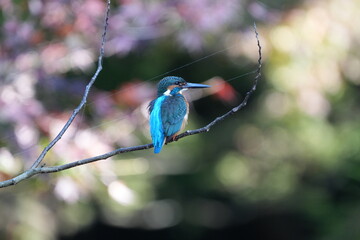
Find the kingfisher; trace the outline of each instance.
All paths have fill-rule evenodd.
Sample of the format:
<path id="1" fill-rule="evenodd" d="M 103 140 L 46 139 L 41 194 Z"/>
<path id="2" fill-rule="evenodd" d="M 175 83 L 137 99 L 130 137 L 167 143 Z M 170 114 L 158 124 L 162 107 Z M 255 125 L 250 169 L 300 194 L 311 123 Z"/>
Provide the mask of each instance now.
<path id="1" fill-rule="evenodd" d="M 206 88 L 211 87 L 208 85 L 186 82 L 183 78 L 174 76 L 166 76 L 158 83 L 157 94 L 157 98 L 151 101 L 148 107 L 149 109 L 150 121 L 149 121 L 152 140 L 154 147 L 154 153 L 159 153 L 161 150 L 165 142 L 176 137 L 178 133 L 186 124 L 189 110 L 189 105 L 182 93 L 191 88 Z"/>

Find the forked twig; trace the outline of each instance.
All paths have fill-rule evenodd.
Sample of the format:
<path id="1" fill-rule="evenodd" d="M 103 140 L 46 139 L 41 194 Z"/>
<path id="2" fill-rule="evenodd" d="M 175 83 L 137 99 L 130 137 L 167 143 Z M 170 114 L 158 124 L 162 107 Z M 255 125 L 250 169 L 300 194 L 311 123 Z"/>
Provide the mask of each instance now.
<path id="1" fill-rule="evenodd" d="M 104 160 L 118 154 L 123 153 L 130 152 L 152 148 L 154 144 L 148 144 L 125 148 L 120 148 L 104 154 L 88 158 L 57 166 L 43 167 L 37 167 L 43 159 L 46 154 L 50 149 L 63 135 L 79 111 L 85 105 L 87 96 L 92 85 L 102 68 L 102 60 L 104 53 L 104 46 L 110 6 L 108 0 L 107 10 L 104 28 L 104 33 L 102 36 L 102 41 L 99 59 L 98 68 L 90 82 L 87 86 L 83 99 L 78 107 L 75 109 L 73 114 L 60 133 L 44 150 L 30 169 L 11 179 L 0 182 L 0 188 L 1 188 L 16 184 L 37 174 L 58 172 L 78 166 L 101 160 Z M 219 116 L 207 125 L 201 128 L 187 131 L 177 136 L 175 139 L 168 142 L 169 143 L 188 136 L 210 131 L 210 128 L 237 112 L 241 109 L 246 106 L 251 95 L 255 92 L 258 83 L 261 77 L 262 59 L 262 48 L 259 40 L 259 36 L 254 22 L 254 29 L 256 37 L 259 57 L 258 58 L 258 65 L 254 82 L 250 90 L 246 94 L 242 102 L 238 105 L 223 115 Z"/>

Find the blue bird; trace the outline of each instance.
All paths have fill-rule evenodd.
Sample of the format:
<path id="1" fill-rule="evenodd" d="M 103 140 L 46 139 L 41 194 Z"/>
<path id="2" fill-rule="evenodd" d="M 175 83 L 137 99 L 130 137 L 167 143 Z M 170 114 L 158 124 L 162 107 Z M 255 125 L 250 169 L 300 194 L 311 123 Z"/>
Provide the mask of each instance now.
<path id="1" fill-rule="evenodd" d="M 154 147 L 154 153 L 159 153 L 164 145 L 165 141 L 176 137 L 177 133 L 185 126 L 189 110 L 188 103 L 182 93 L 184 91 L 190 88 L 206 88 L 211 86 L 206 85 L 186 82 L 183 78 L 174 76 L 169 76 L 164 78 L 158 83 L 157 98 L 151 101 L 149 105 L 150 123 L 150 131 Z"/>

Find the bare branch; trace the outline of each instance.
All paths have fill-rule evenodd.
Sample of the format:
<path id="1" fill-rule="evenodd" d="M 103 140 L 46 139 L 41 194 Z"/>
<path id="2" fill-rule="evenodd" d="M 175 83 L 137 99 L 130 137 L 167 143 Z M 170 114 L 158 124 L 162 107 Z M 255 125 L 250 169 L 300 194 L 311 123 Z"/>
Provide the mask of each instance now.
<path id="1" fill-rule="evenodd" d="M 88 84 L 87 85 L 84 94 L 80 103 L 77 108 L 75 108 L 72 114 L 66 123 L 58 134 L 43 150 L 39 156 L 33 164 L 30 169 L 33 169 L 37 167 L 42 161 L 46 155 L 49 150 L 60 140 L 72 123 L 73 121 L 80 111 L 85 105 L 86 104 L 88 95 L 93 84 L 97 78 L 99 74 L 102 69 L 102 62 L 104 54 L 104 50 L 106 39 L 106 35 L 108 26 L 108 22 L 110 9 L 110 0 L 108 0 L 107 3 L 106 14 L 104 24 L 104 29 L 101 40 L 100 52 L 98 60 L 98 65 L 97 69 L 95 73 Z"/>
<path id="2" fill-rule="evenodd" d="M 18 183 L 35 175 L 43 173 L 50 173 L 62 171 L 71 168 L 82 165 L 101 160 L 104 160 L 118 154 L 153 148 L 153 144 L 146 144 L 132 147 L 124 148 L 120 148 L 110 152 L 100 155 L 76 161 L 62 165 L 47 167 L 37 167 L 36 166 L 13 178 L 2 182 L 0 182 L 0 188 L 1 188 L 17 184 Z M 258 83 L 261 77 L 262 57 L 261 46 L 257 30 L 255 23 L 254 24 L 254 29 L 256 37 L 258 49 L 259 58 L 258 59 L 258 66 L 252 87 L 246 94 L 246 95 L 241 103 L 223 115 L 219 116 L 207 125 L 205 127 L 194 130 L 190 130 L 183 133 L 177 136 L 175 140 L 171 140 L 167 143 L 169 143 L 188 136 L 210 131 L 210 128 L 215 125 L 224 120 L 246 106 L 248 101 L 250 97 L 255 91 Z M 108 16 L 109 10 L 109 6 L 108 4 L 107 16 L 105 22 L 105 30 L 103 35 L 102 50 L 100 54 L 99 61 L 99 66 L 101 66 L 101 62 L 103 54 L 103 45 L 105 37 Z M 98 71 L 94 75 L 93 79 L 97 77 Z M 87 88 L 87 94 L 90 88 L 91 87 Z M 82 105 L 80 104 L 78 108 Z M 39 163 L 42 161 L 40 159 Z"/>
<path id="3" fill-rule="evenodd" d="M 183 137 L 209 131 L 211 127 L 227 118 L 231 115 L 232 115 L 247 105 L 248 100 L 250 97 L 255 91 L 257 87 L 258 82 L 261 77 L 262 58 L 261 47 L 257 30 L 256 25 L 254 22 L 254 30 L 257 42 L 258 48 L 258 65 L 255 78 L 254 77 L 254 82 L 251 89 L 247 92 L 242 102 L 237 106 L 232 109 L 228 112 L 223 115 L 218 117 L 207 125 L 205 127 L 194 130 L 189 130 L 177 136 L 174 141 L 175 141 Z"/>

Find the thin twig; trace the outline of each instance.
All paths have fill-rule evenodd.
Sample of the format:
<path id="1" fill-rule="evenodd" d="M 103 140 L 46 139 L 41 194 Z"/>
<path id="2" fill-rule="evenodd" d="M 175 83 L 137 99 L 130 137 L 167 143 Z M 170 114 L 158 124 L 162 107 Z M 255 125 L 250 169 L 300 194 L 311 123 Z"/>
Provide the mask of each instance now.
<path id="1" fill-rule="evenodd" d="M 101 160 L 107 159 L 115 155 L 123 153 L 130 152 L 152 148 L 154 144 L 146 144 L 137 146 L 125 148 L 120 148 L 110 152 L 100 155 L 76 161 L 62 165 L 47 167 L 38 167 L 32 168 L 13 178 L 5 181 L 0 182 L 0 188 L 9 186 L 14 185 L 37 174 L 58 172 L 78 166 Z M 175 141 L 184 137 L 209 131 L 211 127 L 227 118 L 231 115 L 235 113 L 247 105 L 248 100 L 255 91 L 258 83 L 261 77 L 262 58 L 261 47 L 256 26 L 254 23 L 254 29 L 257 41 L 258 51 L 259 56 L 258 60 L 258 64 L 257 73 L 254 79 L 254 82 L 250 90 L 246 94 L 246 95 L 241 103 L 223 115 L 218 117 L 204 127 L 195 130 L 187 131 L 179 135 L 173 140 L 169 141 L 168 143 Z M 99 57 L 99 65 L 101 59 Z"/>
<path id="2" fill-rule="evenodd" d="M 259 37 L 256 26 L 255 22 L 254 24 L 254 30 L 258 48 L 258 66 L 256 71 L 256 75 L 254 79 L 254 82 L 251 89 L 247 92 L 243 100 L 240 104 L 229 111 L 223 115 L 218 117 L 207 125 L 205 127 L 194 130 L 189 130 L 183 133 L 178 135 L 173 141 L 175 141 L 183 137 L 209 131 L 211 127 L 218 123 L 218 122 L 222 121 L 231 115 L 235 113 L 247 105 L 248 100 L 250 97 L 255 91 L 257 87 L 258 82 L 261 77 L 262 59 L 262 55 L 261 51 L 262 49 L 260 44 Z"/>
<path id="3" fill-rule="evenodd" d="M 98 65 L 97 69 L 95 73 L 88 84 L 87 85 L 84 94 L 80 103 L 77 108 L 75 108 L 72 114 L 66 123 L 58 134 L 43 150 L 39 156 L 33 164 L 30 169 L 33 169 L 39 166 L 39 165 L 42 161 L 50 149 L 60 140 L 72 123 L 80 111 L 85 105 L 86 104 L 88 95 L 93 84 L 97 78 L 99 74 L 102 69 L 102 63 L 104 54 L 104 50 L 106 39 L 106 35 L 108 26 L 108 22 L 110 9 L 110 0 L 107 1 L 107 6 L 105 19 L 104 24 L 104 30 L 102 35 L 101 42 L 100 52 L 98 60 Z"/>

